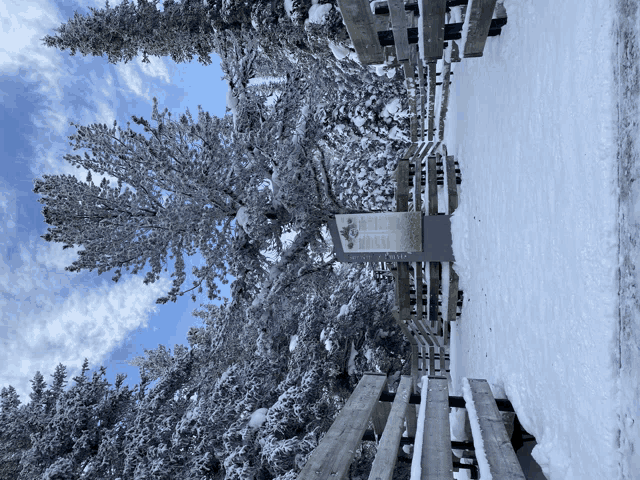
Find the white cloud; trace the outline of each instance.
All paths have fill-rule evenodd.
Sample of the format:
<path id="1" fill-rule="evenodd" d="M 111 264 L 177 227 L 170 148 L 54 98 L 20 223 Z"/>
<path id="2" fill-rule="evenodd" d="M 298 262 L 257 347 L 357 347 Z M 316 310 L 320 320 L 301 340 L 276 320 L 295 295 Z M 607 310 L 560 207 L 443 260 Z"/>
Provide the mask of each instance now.
<path id="1" fill-rule="evenodd" d="M 124 84 L 135 94 L 149 101 L 151 101 L 148 88 L 144 89 L 143 81 L 137 70 L 132 62 L 127 63 L 120 63 L 115 66 L 118 75 Z"/>
<path id="2" fill-rule="evenodd" d="M 46 1 L 38 1 L 27 4 L 19 0 L 6 0 L 0 3 L 0 70 L 5 74 L 18 73 L 19 69 L 25 68 L 29 70 L 29 81 L 42 80 L 41 93 L 55 91 L 57 98 L 62 98 L 62 92 L 59 80 L 65 68 L 60 61 L 62 57 L 51 49 L 43 45 L 40 39 L 64 21 L 53 4 Z"/>
<path id="3" fill-rule="evenodd" d="M 77 252 L 80 248 L 78 247 L 63 249 L 63 245 L 59 243 L 41 241 L 36 246 L 36 260 L 39 265 L 48 269 L 60 272 L 64 272 L 65 267 L 70 266 L 73 261 L 77 260 L 78 257 Z"/>
<path id="4" fill-rule="evenodd" d="M 15 189 L 12 189 L 0 178 L 0 208 L 2 221 L 0 223 L 0 234 L 3 237 L 10 235 L 15 235 L 15 228 L 17 219 L 16 206 L 16 193 Z"/>
<path id="5" fill-rule="evenodd" d="M 167 83 L 171 83 L 171 78 L 167 67 L 164 60 L 158 57 L 149 57 L 150 63 L 143 63 L 140 56 L 136 57 L 136 62 L 144 74 L 151 77 L 160 79 Z"/>
<path id="6" fill-rule="evenodd" d="M 149 316 L 156 310 L 155 300 L 168 290 L 170 280 L 163 279 L 151 285 L 143 285 L 141 277 L 124 277 L 118 284 L 108 283 L 92 288 L 74 286 L 74 292 L 64 298 L 64 294 L 71 285 L 72 274 L 62 271 L 73 259 L 73 253 L 61 253 L 58 246 L 37 246 L 33 256 L 33 241 L 29 248 L 21 244 L 19 252 L 6 260 L 0 257 L 0 386 L 13 385 L 21 396 L 23 402 L 28 401 L 29 381 L 38 370 L 48 379 L 58 362 L 67 365 L 70 378 L 78 370 L 86 356 L 92 365 L 99 365 L 132 331 L 148 325 Z"/>

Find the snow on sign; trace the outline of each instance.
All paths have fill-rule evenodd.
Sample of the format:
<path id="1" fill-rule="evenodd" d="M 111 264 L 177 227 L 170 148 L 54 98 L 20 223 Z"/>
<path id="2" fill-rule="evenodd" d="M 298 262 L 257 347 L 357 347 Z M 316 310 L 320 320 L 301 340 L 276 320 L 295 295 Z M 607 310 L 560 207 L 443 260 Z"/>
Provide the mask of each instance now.
<path id="1" fill-rule="evenodd" d="M 420 262 L 439 261 L 454 262 L 451 234 L 451 215 L 437 215 L 426 216 L 420 212 L 390 212 L 388 213 L 374 213 L 337 215 L 327 223 L 334 246 L 334 251 L 339 262 Z"/>
<path id="2" fill-rule="evenodd" d="M 422 237 L 421 212 L 389 212 L 391 213 L 336 215 L 336 222 L 342 246 L 344 252 L 352 253 L 359 252 L 422 252 Z"/>

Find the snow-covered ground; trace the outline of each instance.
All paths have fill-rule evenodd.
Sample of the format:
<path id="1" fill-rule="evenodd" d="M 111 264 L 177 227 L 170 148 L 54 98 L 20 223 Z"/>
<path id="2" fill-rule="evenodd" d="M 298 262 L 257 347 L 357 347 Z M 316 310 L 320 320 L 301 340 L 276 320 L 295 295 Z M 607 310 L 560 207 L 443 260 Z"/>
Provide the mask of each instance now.
<path id="1" fill-rule="evenodd" d="M 624 52 L 635 36 L 618 41 L 621 29 L 637 30 L 637 1 L 589 0 L 562 2 L 547 0 L 504 0 L 509 19 L 500 36 L 488 39 L 483 58 L 464 59 L 455 65 L 445 136 L 448 151 L 459 161 L 462 174 L 459 207 L 452 219 L 453 247 L 464 300 L 463 313 L 452 333 L 452 364 L 453 394 L 462 395 L 462 377 L 488 379 L 496 396 L 509 397 L 524 428 L 536 437 L 537 445 L 532 454 L 550 480 L 640 478 L 640 457 L 633 445 L 640 445 L 639 354 L 635 269 L 638 208 L 630 177 L 636 175 L 637 150 L 631 141 L 638 138 L 637 95 L 623 85 L 633 86 L 637 68 L 625 67 Z M 624 115 L 634 116 L 635 123 L 623 124 Z M 631 165 L 619 178 L 619 165 Z M 629 2 L 629 11 L 619 11 Z"/>

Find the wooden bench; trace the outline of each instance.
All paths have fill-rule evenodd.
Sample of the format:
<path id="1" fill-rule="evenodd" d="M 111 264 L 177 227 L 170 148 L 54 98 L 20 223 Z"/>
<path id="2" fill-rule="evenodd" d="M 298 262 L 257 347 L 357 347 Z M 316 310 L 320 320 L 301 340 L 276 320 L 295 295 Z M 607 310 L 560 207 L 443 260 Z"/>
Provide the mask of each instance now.
<path id="1" fill-rule="evenodd" d="M 339 480 L 344 479 L 360 442 L 380 396 L 387 383 L 386 374 L 367 373 L 362 378 L 330 428 L 310 457 L 298 476 L 298 480 Z"/>
<path id="2" fill-rule="evenodd" d="M 464 397 L 453 397 L 449 395 L 447 378 L 440 376 L 428 376 L 427 390 L 420 395 L 413 393 L 412 379 L 408 376 L 402 376 L 396 392 L 392 393 L 383 390 L 387 378 L 384 374 L 367 373 L 363 377 L 325 436 L 311 455 L 297 478 L 301 480 L 345 480 L 355 452 L 361 441 L 377 441 L 377 449 L 368 480 L 392 480 L 398 455 L 401 446 L 414 444 L 416 435 L 422 431 L 422 445 L 419 452 L 414 450 L 414 455 L 419 455 L 422 473 L 421 480 L 440 480 L 453 479 L 453 472 L 463 467 L 477 473 L 477 465 L 461 463 L 458 458 L 453 456 L 452 449 L 464 449 L 470 451 L 481 447 L 481 454 L 487 461 L 490 472 L 495 480 L 524 480 L 524 476 L 510 441 L 500 411 L 514 411 L 508 400 L 495 400 L 486 380 L 464 379 L 465 385 Z M 451 407 L 468 408 L 474 412 L 471 419 L 473 442 L 452 441 L 450 436 L 449 413 Z M 425 414 L 422 426 L 416 424 L 416 405 L 420 405 L 424 401 Z M 480 461 L 479 467 L 482 474 L 486 475 L 485 463 Z M 374 431 L 365 429 L 370 420 L 374 423 Z M 407 436 L 402 436 L 406 428 Z"/>

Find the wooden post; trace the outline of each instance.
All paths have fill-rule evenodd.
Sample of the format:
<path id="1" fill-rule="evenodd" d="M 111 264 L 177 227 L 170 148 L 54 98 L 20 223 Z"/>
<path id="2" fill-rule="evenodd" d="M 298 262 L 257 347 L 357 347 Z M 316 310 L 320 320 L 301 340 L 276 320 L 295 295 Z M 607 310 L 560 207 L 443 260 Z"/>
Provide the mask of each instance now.
<path id="1" fill-rule="evenodd" d="M 392 405 L 390 411 L 382 437 L 379 442 L 375 458 L 370 471 L 369 480 L 391 480 L 393 475 L 394 470 L 400 444 L 400 439 L 403 433 L 404 421 L 409 404 L 409 397 L 412 390 L 412 378 L 407 376 L 402 376 L 401 380 Z"/>
<path id="2" fill-rule="evenodd" d="M 377 435 L 379 439 L 382 435 L 385 428 L 391 407 L 387 402 L 378 402 L 375 406 L 372 415 L 372 422 L 374 427 L 374 431 L 376 435 Z"/>
<path id="3" fill-rule="evenodd" d="M 448 214 L 452 215 L 458 206 L 458 197 L 456 175 L 455 161 L 453 156 L 446 156 L 447 187 L 449 208 L 448 209 Z"/>
<path id="4" fill-rule="evenodd" d="M 417 122 L 416 99 L 416 87 L 414 67 L 409 60 L 402 62 L 405 75 L 405 84 L 408 96 L 410 113 L 411 143 L 417 143 Z"/>
<path id="5" fill-rule="evenodd" d="M 445 376 L 429 377 L 423 432 L 423 439 L 421 461 L 421 480 L 438 480 L 453 479 L 453 468 L 449 416 L 449 403 L 448 382 Z"/>
<path id="6" fill-rule="evenodd" d="M 471 424 L 474 441 L 480 434 L 492 477 L 497 480 L 526 480 L 506 430 L 504 422 L 490 388 L 486 380 L 474 379 L 464 379 L 468 381 L 471 399 L 465 392 L 466 409 L 474 408 L 479 425 Z"/>
<path id="7" fill-rule="evenodd" d="M 430 285 L 429 308 L 429 318 L 432 329 L 437 327 L 438 315 L 438 306 L 440 282 L 440 270 L 441 266 L 440 262 L 430 262 Z"/>
<path id="8" fill-rule="evenodd" d="M 464 47 L 464 58 L 475 57 L 482 57 L 483 51 L 489 31 L 494 10 L 496 4 L 496 0 L 471 0 L 471 8 L 467 9 L 465 23 L 469 21 L 469 26 L 466 41 Z"/>
<path id="9" fill-rule="evenodd" d="M 435 348 L 433 347 L 429 347 L 429 370 L 428 375 L 430 376 L 434 376 L 436 375 L 435 368 Z"/>
<path id="10" fill-rule="evenodd" d="M 353 457 L 365 431 L 373 410 L 387 382 L 386 374 L 374 373 L 366 373 L 361 380 L 330 428 L 309 458 L 304 467 L 298 476 L 298 480 L 340 480 L 345 478 Z"/>
<path id="11" fill-rule="evenodd" d="M 419 45 L 422 51 L 421 59 L 422 57 L 426 63 L 442 58 L 444 42 L 444 31 L 446 7 L 446 0 L 420 0 L 419 6 L 421 26 L 423 30 L 423 45 Z"/>
<path id="12" fill-rule="evenodd" d="M 424 75 L 423 62 L 420 60 L 418 60 L 419 91 L 420 95 L 420 112 L 419 116 L 420 122 L 420 139 L 422 143 L 425 139 L 424 135 L 426 119 L 425 103 L 426 91 L 424 81 Z"/>
<path id="13" fill-rule="evenodd" d="M 338 0 L 338 5 L 348 32 L 360 60 L 364 64 L 379 64 L 384 63 L 383 51 L 378 39 L 374 17 L 370 10 L 369 0 Z"/>
<path id="14" fill-rule="evenodd" d="M 450 87 L 449 83 L 450 81 L 451 63 L 443 59 L 442 92 L 442 98 L 440 107 L 439 132 L 438 139 L 442 142 L 444 137 L 445 121 L 448 109 L 448 103 Z M 451 49 L 451 45 L 446 48 Z"/>
<path id="15" fill-rule="evenodd" d="M 438 205 L 437 182 L 437 174 L 436 155 L 428 156 L 427 164 L 428 190 L 428 215 L 438 215 Z"/>
<path id="16" fill-rule="evenodd" d="M 435 61 L 428 63 L 428 80 L 429 92 L 428 96 L 429 100 L 428 127 L 428 139 L 430 142 L 434 140 L 435 120 L 435 100 L 436 78 L 436 65 Z"/>
<path id="17" fill-rule="evenodd" d="M 411 375 L 413 380 L 414 386 L 418 383 L 420 375 L 419 351 L 419 346 L 412 344 L 411 349 Z"/>
<path id="18" fill-rule="evenodd" d="M 410 57 L 407 28 L 408 30 L 407 18 L 404 6 L 404 0 L 388 0 L 388 4 L 392 26 L 395 47 L 396 51 L 397 59 L 400 62 L 408 61 Z"/>

